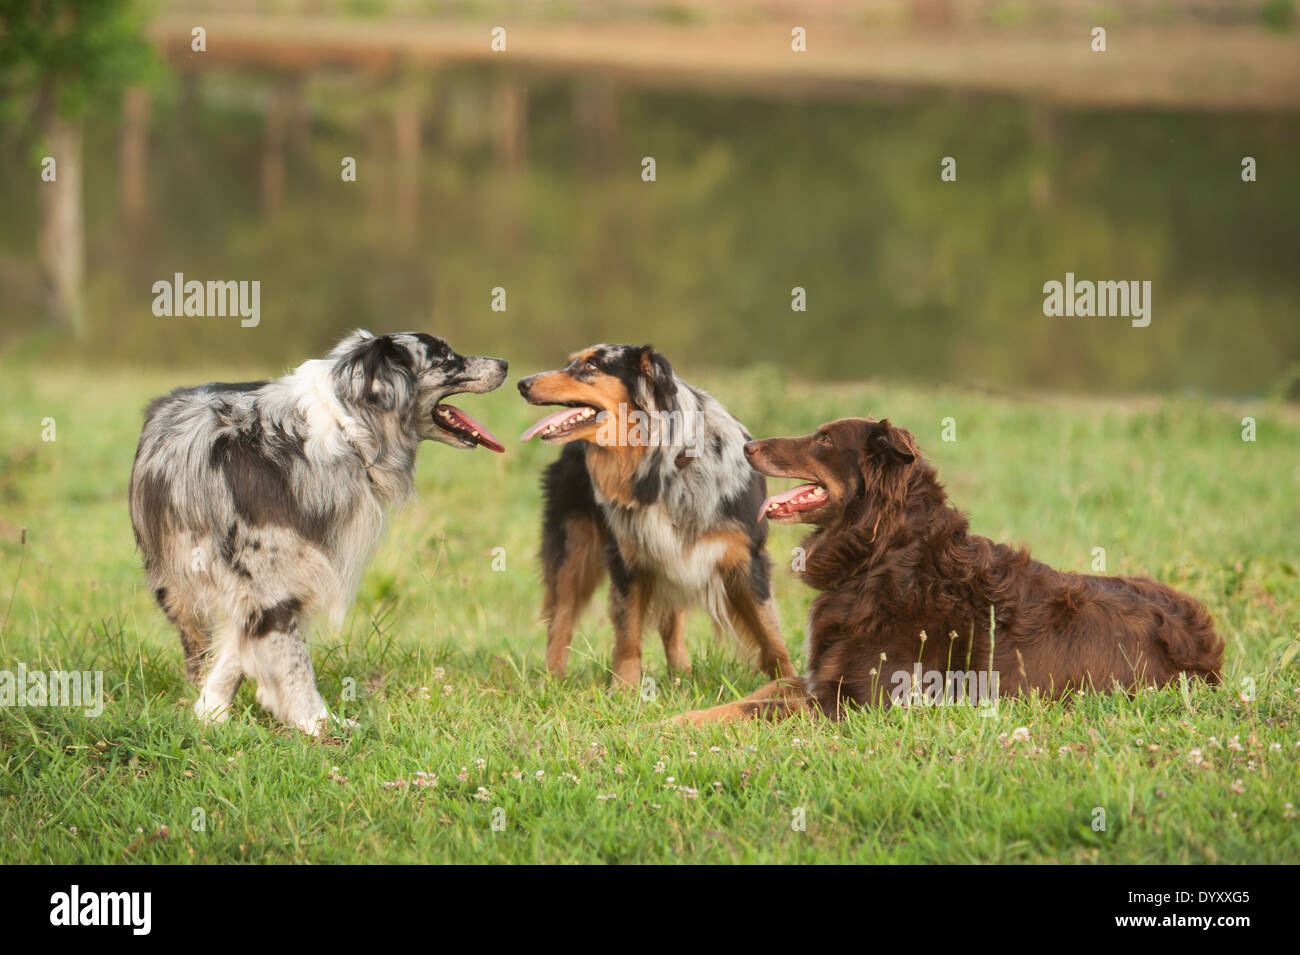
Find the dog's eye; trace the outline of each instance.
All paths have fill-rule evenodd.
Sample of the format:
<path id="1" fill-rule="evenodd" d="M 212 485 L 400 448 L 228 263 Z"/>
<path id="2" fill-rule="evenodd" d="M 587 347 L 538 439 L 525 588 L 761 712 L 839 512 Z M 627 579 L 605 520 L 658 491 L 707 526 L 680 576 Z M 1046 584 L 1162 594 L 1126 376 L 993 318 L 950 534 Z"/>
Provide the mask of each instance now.
<path id="1" fill-rule="evenodd" d="M 594 372 L 598 370 L 596 364 L 590 360 L 586 360 L 580 369 L 584 371 Z"/>

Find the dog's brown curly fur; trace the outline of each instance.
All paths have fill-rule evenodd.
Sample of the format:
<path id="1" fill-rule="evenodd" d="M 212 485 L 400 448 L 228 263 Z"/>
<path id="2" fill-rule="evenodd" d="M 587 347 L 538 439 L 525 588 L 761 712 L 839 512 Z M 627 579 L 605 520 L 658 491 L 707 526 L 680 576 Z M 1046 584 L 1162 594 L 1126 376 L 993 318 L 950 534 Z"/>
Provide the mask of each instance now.
<path id="1" fill-rule="evenodd" d="M 1092 576 L 1058 571 L 1032 559 L 1028 553 L 970 533 L 966 516 L 950 505 L 933 467 L 921 457 L 912 434 L 885 421 L 846 419 L 826 424 L 811 436 L 750 442 L 745 449 L 753 467 L 767 475 L 806 480 L 825 489 L 825 504 L 817 496 L 789 509 L 778 507 L 767 514 L 784 522 L 813 523 L 817 528 L 806 542 L 805 582 L 821 592 L 810 609 L 807 681 L 772 684 L 742 702 L 684 715 L 678 720 L 691 723 L 766 714 L 774 717 L 812 706 L 837 719 L 846 704 L 890 704 L 892 691 L 918 662 L 922 671 L 991 670 L 998 674 L 1000 696 L 1037 691 L 1052 699 L 1086 687 L 1104 691 L 1165 684 L 1182 673 L 1218 683 L 1224 646 L 1207 611 L 1193 599 L 1149 578 Z"/>

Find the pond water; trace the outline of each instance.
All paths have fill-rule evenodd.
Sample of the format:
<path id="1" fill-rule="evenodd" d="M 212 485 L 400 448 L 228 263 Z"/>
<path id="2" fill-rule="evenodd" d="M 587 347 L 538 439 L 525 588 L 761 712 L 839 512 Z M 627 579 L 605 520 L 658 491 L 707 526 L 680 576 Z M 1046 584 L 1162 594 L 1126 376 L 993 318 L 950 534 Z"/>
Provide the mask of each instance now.
<path id="1" fill-rule="evenodd" d="M 544 367 L 592 341 L 653 341 L 684 367 L 769 363 L 796 377 L 898 379 L 1081 391 L 1184 390 L 1253 395 L 1279 388 L 1300 360 L 1299 126 L 1295 115 L 1074 111 L 994 98 L 914 93 L 822 101 L 616 87 L 591 79 L 507 80 L 483 69 L 463 69 L 377 86 L 342 74 L 311 77 L 284 90 L 268 77 L 214 73 L 170 83 L 152 97 L 142 217 L 129 224 L 120 197 L 121 115 L 95 116 L 86 132 L 88 349 L 120 361 L 295 361 L 319 351 L 350 327 L 433 329 L 463 351 L 490 352 Z M 1 251 L 10 288 L 0 312 L 11 331 L 40 323 L 31 285 L 36 212 L 30 173 L 32 148 L 0 160 Z M 153 284 L 185 279 L 260 282 L 260 321 L 247 328 L 236 317 L 156 317 Z M 1046 282 L 1150 282 L 1145 328 L 1124 316 L 1045 316 Z M 1257 182 L 1242 182 L 1242 157 L 1255 159 Z M 356 182 L 343 181 L 343 157 L 356 160 Z M 943 157 L 955 159 L 955 182 L 941 178 Z M 284 118 L 268 135 L 267 109 Z"/>

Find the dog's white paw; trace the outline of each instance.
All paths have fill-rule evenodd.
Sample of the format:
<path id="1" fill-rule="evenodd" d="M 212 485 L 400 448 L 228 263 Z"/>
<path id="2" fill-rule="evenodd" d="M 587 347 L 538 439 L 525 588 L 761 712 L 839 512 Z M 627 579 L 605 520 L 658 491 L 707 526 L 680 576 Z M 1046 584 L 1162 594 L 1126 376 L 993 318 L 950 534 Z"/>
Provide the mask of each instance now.
<path id="1" fill-rule="evenodd" d="M 302 717 L 292 720 L 293 725 L 308 735 L 317 738 L 324 735 L 332 719 L 331 714 L 323 709 L 316 714 Z"/>
<path id="2" fill-rule="evenodd" d="M 295 725 L 305 733 L 316 738 L 338 731 L 349 731 L 360 728 L 360 723 L 353 719 L 343 718 L 331 713 L 326 709 L 322 709 L 319 714 L 294 721 Z"/>
<path id="3" fill-rule="evenodd" d="M 208 698 L 201 693 L 193 706 L 193 712 L 200 722 L 205 725 L 224 723 L 229 719 L 230 703 L 220 703 Z"/>

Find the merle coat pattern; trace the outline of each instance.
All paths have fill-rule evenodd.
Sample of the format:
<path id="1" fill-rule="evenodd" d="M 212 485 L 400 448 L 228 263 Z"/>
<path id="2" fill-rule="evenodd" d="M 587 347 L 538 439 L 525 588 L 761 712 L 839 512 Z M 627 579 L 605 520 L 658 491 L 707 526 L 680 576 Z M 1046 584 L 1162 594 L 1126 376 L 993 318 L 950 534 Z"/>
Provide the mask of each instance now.
<path id="1" fill-rule="evenodd" d="M 670 669 L 684 671 L 690 667 L 684 643 L 684 614 L 698 606 L 709 612 L 718 631 L 736 636 L 764 671 L 776 676 L 794 675 L 770 590 L 770 563 L 765 550 L 766 528 L 756 517 L 766 482 L 746 464 L 742 449 L 750 435 L 714 397 L 676 377 L 668 360 L 651 346 L 596 345 L 574 354 L 564 368 L 520 380 L 520 393 L 533 404 L 561 406 L 523 435 L 565 446 L 543 477 L 542 559 L 548 670 L 557 677 L 565 673 L 575 622 L 605 574 L 610 578 L 610 614 L 615 633 L 611 683 L 615 687 L 635 686 L 641 679 L 643 627 L 658 626 Z M 644 433 L 625 435 L 612 424 L 633 422 L 638 414 L 649 421 Z"/>
<path id="2" fill-rule="evenodd" d="M 323 610 L 337 626 L 352 603 L 366 562 L 384 526 L 386 511 L 412 493 L 416 451 L 421 440 L 432 439 L 460 448 L 502 448 L 474 419 L 441 400 L 454 393 L 491 391 L 503 382 L 508 367 L 501 359 L 458 356 L 443 340 L 420 332 L 377 336 L 361 330 L 344 339 L 326 358 L 309 361 L 277 380 L 181 388 L 149 405 L 129 485 L 130 513 L 151 590 L 181 637 L 188 678 L 201 688 L 194 710 L 204 720 L 223 720 L 241 680 L 247 676 L 257 682 L 257 700 L 281 720 L 316 734 L 329 714 L 318 690 L 302 630 L 308 615 Z"/>

